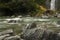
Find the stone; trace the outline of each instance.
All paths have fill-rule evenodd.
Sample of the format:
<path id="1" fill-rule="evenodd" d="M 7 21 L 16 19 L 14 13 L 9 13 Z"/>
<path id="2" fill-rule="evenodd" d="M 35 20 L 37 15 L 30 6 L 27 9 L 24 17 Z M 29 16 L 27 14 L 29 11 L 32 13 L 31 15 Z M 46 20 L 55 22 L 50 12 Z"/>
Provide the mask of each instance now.
<path id="1" fill-rule="evenodd" d="M 21 37 L 17 35 L 15 36 L 11 36 L 4 39 L 5 40 L 22 40 L 19 38 Z"/>
<path id="2" fill-rule="evenodd" d="M 6 35 L 2 35 L 0 36 L 0 40 L 4 40 L 3 39 L 10 36 L 9 34 L 4 34 Z"/>
<path id="3" fill-rule="evenodd" d="M 13 34 L 13 30 L 11 29 L 10 29 L 0 32 L 0 36 L 3 35 L 7 34 L 11 34 L 12 35 Z"/>
<path id="4" fill-rule="evenodd" d="M 47 29 L 43 29 L 42 27 L 42 29 L 36 26 L 37 27 L 33 26 L 32 27 L 33 23 L 32 23 L 30 27 L 30 25 L 25 29 L 27 30 L 24 30 L 23 34 L 21 36 L 22 39 L 27 40 L 59 40 L 60 39 L 60 35 L 59 37 L 58 34 L 52 30 Z M 35 25 L 36 25 L 36 24 L 35 23 Z"/>

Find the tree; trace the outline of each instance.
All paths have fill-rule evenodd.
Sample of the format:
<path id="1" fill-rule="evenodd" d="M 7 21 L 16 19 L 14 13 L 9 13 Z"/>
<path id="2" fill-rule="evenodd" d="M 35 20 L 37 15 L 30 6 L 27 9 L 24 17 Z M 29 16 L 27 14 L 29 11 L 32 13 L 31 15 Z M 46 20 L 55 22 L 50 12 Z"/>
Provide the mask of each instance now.
<path id="1" fill-rule="evenodd" d="M 0 9 L 3 9 L 2 12 L 4 12 L 4 10 L 5 8 L 5 13 L 2 14 L 5 15 L 5 14 L 12 14 L 9 16 L 14 15 L 24 15 L 33 14 L 31 15 L 35 14 L 34 15 L 38 12 L 39 12 L 40 9 L 38 5 L 41 4 L 43 3 L 44 5 L 43 1 L 44 2 L 43 0 L 4 0 L 6 1 L 2 0 L 0 3 Z M 9 10 L 8 13 L 7 12 L 6 10 Z M 39 3 L 40 4 L 38 4 L 38 3 Z M 12 13 L 10 13 L 10 12 L 11 12 Z"/>
<path id="2" fill-rule="evenodd" d="M 47 0 L 35 0 L 35 2 L 36 2 L 40 5 L 45 5 L 45 1 Z"/>

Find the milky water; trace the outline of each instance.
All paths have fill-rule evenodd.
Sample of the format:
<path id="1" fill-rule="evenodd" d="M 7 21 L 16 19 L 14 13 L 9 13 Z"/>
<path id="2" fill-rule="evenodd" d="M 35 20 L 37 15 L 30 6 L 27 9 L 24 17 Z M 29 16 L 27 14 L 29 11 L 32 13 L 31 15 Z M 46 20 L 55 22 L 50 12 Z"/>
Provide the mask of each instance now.
<path id="1" fill-rule="evenodd" d="M 55 10 L 55 1 L 57 0 L 51 0 L 50 10 L 51 8 L 51 10 Z"/>
<path id="2" fill-rule="evenodd" d="M 4 29 L 8 28 L 6 29 L 10 28 L 14 28 L 17 29 L 18 28 L 19 29 L 25 27 L 26 27 L 27 24 L 27 26 L 31 23 L 36 22 L 38 27 L 39 26 L 42 27 L 40 26 L 44 27 L 46 25 L 49 27 L 58 27 L 55 25 L 57 25 L 55 21 L 56 21 L 58 20 L 50 19 L 46 19 L 34 18 L 28 17 L 30 18 L 22 18 L 23 21 L 19 22 L 18 21 L 17 19 L 16 22 L 16 23 L 11 22 L 13 23 L 8 23 L 8 19 L 5 23 L 5 21 L 1 21 L 0 19 L 1 23 L 0 21 L 0 29 L 2 29 L 2 28 Z M 4 20 L 6 20 L 5 18 Z M 54 22 L 55 22 L 55 23 L 54 24 Z M 24 28 L 24 29 L 25 29 L 26 28 Z"/>

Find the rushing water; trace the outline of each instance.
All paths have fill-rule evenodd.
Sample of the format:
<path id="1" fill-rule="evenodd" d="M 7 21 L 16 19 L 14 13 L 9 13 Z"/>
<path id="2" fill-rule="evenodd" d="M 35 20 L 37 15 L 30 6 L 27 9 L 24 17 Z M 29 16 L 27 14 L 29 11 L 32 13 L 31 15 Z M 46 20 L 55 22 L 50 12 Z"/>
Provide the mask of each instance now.
<path id="1" fill-rule="evenodd" d="M 7 20 L 5 19 L 5 21 L 2 21 L 0 22 L 0 31 L 3 31 L 2 33 L 6 32 L 4 30 L 13 29 L 14 34 L 20 34 L 19 37 L 21 37 L 22 39 L 24 39 L 24 40 L 54 40 L 55 39 L 55 40 L 59 40 L 60 39 L 60 36 L 59 37 L 56 37 L 55 33 L 56 31 L 60 32 L 60 21 L 58 19 L 40 19 L 40 18 L 31 18 L 30 16 L 29 18 L 22 18 L 17 20 L 17 19 L 10 19 L 10 20 Z M 17 38 L 18 36 L 17 37 L 15 36 L 6 37 L 5 40 L 17 40 L 15 38 Z M 57 23 L 56 23 L 58 21 L 59 27 L 56 27 Z M 0 39 L 1 39 L 1 36 L 0 36 Z M 48 36 L 51 35 L 51 36 Z M 7 21 L 5 22 L 5 21 Z M 12 24 L 12 23 L 14 23 Z M 49 38 L 51 38 L 49 39 Z M 22 20 L 21 19 L 22 19 Z M 58 35 L 58 34 L 57 35 Z M 8 35 L 9 36 L 9 35 Z M 53 35 L 54 35 L 54 36 Z M 5 36 L 4 36 L 5 37 Z M 55 37 L 56 37 L 56 38 Z M 47 39 L 48 38 L 48 39 Z M 57 39 L 58 38 L 58 39 Z"/>
<path id="2" fill-rule="evenodd" d="M 5 29 L 10 29 L 11 27 L 13 29 L 16 31 L 17 30 L 17 31 L 20 31 L 22 28 L 25 29 L 26 25 L 28 26 L 30 23 L 36 22 L 37 23 L 37 26 L 41 27 L 42 26 L 43 29 L 46 24 L 48 27 L 57 27 L 57 24 L 56 23 L 57 21 L 60 21 L 58 19 L 40 19 L 40 18 L 33 18 L 34 17 L 22 18 L 18 20 L 10 19 L 10 21 L 6 19 L 4 19 L 5 21 L 2 21 L 0 20 L 1 22 L 0 22 L 0 31 L 5 30 Z M 60 25 L 58 25 L 58 27 L 60 27 Z M 19 20 L 21 20 L 19 21 Z M 5 21 L 6 21 L 6 22 Z M 56 21 L 56 22 L 55 21 Z"/>
<path id="3" fill-rule="evenodd" d="M 51 10 L 55 10 L 55 1 L 57 0 L 51 0 L 50 10 L 51 8 Z"/>

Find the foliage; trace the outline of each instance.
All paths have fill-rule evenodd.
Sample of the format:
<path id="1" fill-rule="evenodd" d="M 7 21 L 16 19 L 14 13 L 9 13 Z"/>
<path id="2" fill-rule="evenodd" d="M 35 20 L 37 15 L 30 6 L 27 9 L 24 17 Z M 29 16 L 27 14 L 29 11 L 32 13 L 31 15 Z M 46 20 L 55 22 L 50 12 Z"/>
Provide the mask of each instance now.
<path id="1" fill-rule="evenodd" d="M 40 5 L 45 5 L 45 1 L 47 0 L 35 0 L 35 2 L 36 2 Z"/>
<path id="2" fill-rule="evenodd" d="M 33 14 L 31 15 L 35 14 L 34 15 L 40 11 L 40 9 L 39 5 L 43 3 L 44 5 L 44 0 L 1 0 L 0 3 L 0 10 L 3 10 L 1 11 L 5 13 L 0 13 L 0 15 L 5 15 L 5 17 L 7 13 L 8 15 L 6 16 L 19 15 L 24 15 Z M 7 11 L 8 9 L 8 13 Z"/>

